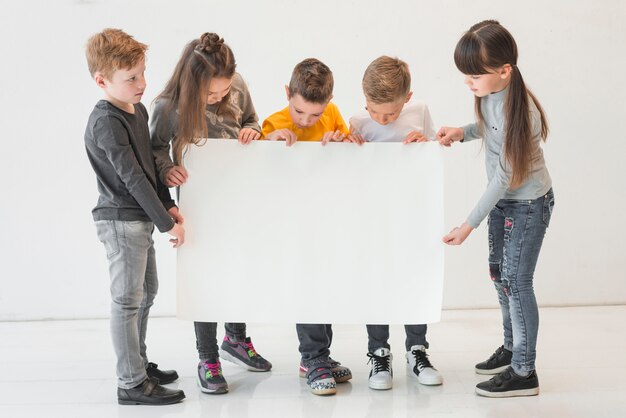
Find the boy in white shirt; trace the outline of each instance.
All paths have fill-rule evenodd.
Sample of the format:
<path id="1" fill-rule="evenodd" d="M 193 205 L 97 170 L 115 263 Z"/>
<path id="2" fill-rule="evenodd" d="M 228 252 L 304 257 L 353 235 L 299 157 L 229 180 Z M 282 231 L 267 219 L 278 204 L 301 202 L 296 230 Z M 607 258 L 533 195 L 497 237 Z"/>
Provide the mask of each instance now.
<path id="1" fill-rule="evenodd" d="M 372 62 L 365 71 L 362 84 L 367 108 L 350 119 L 350 130 L 349 141 L 361 144 L 368 142 L 399 142 L 408 143 L 435 140 L 435 132 L 428 108 L 424 103 L 410 102 L 412 95 L 410 89 L 411 79 L 408 65 L 400 59 L 382 56 Z M 391 389 L 393 373 L 391 364 L 392 358 L 389 342 L 389 325 L 367 325 L 368 339 L 368 354 L 372 367 L 369 377 L 369 387 L 378 390 Z M 427 324 L 405 325 L 406 337 L 406 352 L 407 366 L 422 385 L 439 385 L 443 383 L 443 378 L 430 362 L 426 350 L 429 346 L 426 340 Z"/>

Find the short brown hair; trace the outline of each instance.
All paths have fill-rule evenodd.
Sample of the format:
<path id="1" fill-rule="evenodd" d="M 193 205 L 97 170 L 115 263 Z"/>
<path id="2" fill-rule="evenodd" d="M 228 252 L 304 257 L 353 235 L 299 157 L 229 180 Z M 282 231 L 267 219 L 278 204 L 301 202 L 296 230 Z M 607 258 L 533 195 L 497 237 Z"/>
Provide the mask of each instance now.
<path id="1" fill-rule="evenodd" d="M 120 69 L 129 69 L 133 67 L 140 61 L 145 58 L 145 53 L 149 46 L 137 41 L 131 36 L 119 29 L 115 29 L 107 28 L 91 37 L 86 44 L 86 54 L 89 70 L 92 77 L 98 72 L 102 73 L 105 78 L 110 79 L 114 72 Z"/>
<path id="2" fill-rule="evenodd" d="M 410 91 L 411 85 L 411 78 L 408 65 L 400 59 L 387 56 L 381 56 L 370 63 L 364 74 L 362 82 L 363 91 L 367 99 L 372 102 L 380 104 L 393 102 L 406 98 Z"/>
<path id="3" fill-rule="evenodd" d="M 296 94 L 301 95 L 303 99 L 309 102 L 324 104 L 328 102 L 332 95 L 334 84 L 333 75 L 329 67 L 320 61 L 314 58 L 308 58 L 297 64 L 294 69 L 292 75 L 288 88 L 291 98 Z"/>

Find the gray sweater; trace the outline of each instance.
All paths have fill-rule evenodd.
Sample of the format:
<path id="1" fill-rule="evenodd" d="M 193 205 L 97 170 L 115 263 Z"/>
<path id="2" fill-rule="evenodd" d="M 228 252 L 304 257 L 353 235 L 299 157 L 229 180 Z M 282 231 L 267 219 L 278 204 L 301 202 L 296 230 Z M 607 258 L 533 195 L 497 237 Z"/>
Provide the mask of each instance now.
<path id="1" fill-rule="evenodd" d="M 488 187 L 467 219 L 467 223 L 474 228 L 478 226 L 500 199 L 527 200 L 534 200 L 547 193 L 553 185 L 545 163 L 541 146 L 541 124 L 540 113 L 530 98 L 533 151 L 531 171 L 529 176 L 521 186 L 515 189 L 510 189 L 509 186 L 512 175 L 511 167 L 506 159 L 504 147 L 505 133 L 505 126 L 504 105 L 509 88 L 483 97 L 481 103 L 481 112 L 484 119 L 484 131 L 481 135 L 479 127 L 476 123 L 464 126 L 464 142 L 483 137 L 485 146 L 485 156 Z"/>
<path id="2" fill-rule="evenodd" d="M 156 169 L 151 147 L 148 126 L 148 113 L 141 103 L 135 105 L 135 114 L 130 114 L 120 109 L 105 100 L 100 100 L 94 108 L 89 118 L 85 134 L 85 145 L 89 160 L 96 174 L 99 196 L 97 204 L 92 212 L 94 220 L 152 221 L 161 232 L 167 232 L 174 226 L 174 222 L 167 212 L 174 204 L 169 191 L 156 176 Z"/>
<path id="3" fill-rule="evenodd" d="M 232 82 L 228 102 L 235 117 L 226 116 L 218 113 L 220 103 L 206 106 L 206 118 L 208 131 L 205 138 L 237 139 L 241 128 L 250 128 L 260 132 L 257 115 L 248 89 L 240 74 L 235 73 Z M 170 155 L 170 145 L 176 137 L 178 129 L 178 116 L 175 106 L 171 112 L 166 112 L 165 108 L 167 103 L 163 100 L 156 100 L 150 125 L 151 141 L 159 175 L 164 182 L 168 170 L 175 165 Z"/>

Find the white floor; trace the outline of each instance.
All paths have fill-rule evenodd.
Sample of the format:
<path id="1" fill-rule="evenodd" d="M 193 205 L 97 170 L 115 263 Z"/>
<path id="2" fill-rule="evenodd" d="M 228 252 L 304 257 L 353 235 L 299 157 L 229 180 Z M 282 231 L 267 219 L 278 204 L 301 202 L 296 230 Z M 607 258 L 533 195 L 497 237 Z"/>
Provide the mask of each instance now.
<path id="1" fill-rule="evenodd" d="M 200 393 L 195 382 L 196 357 L 193 324 L 171 318 L 152 318 L 149 327 L 149 356 L 164 368 L 176 368 L 182 379 L 170 386 L 184 389 L 187 397 L 181 404 L 163 407 L 119 406 L 116 401 L 114 359 L 106 320 L 19 322 L 0 323 L 0 418 L 39 417 L 122 417 L 126 418 L 157 417 L 429 417 L 626 417 L 626 306 L 542 309 L 537 366 L 542 394 L 528 398 L 491 399 L 475 396 L 474 385 L 482 379 L 473 373 L 473 365 L 489 356 L 500 343 L 499 311 L 492 310 L 444 311 L 442 322 L 429 327 L 430 358 L 445 378 L 441 387 L 426 387 L 407 377 L 403 361 L 403 327 L 391 326 L 395 374 L 393 391 L 374 391 L 367 388 L 369 367 L 366 363 L 366 334 L 363 326 L 335 325 L 332 355 L 353 370 L 352 382 L 339 385 L 337 396 L 319 397 L 310 394 L 304 380 L 296 375 L 299 358 L 294 325 L 249 324 L 248 329 L 259 352 L 274 363 L 271 373 L 250 373 L 226 362 L 223 367 L 231 392 L 225 395 L 208 395 Z"/>

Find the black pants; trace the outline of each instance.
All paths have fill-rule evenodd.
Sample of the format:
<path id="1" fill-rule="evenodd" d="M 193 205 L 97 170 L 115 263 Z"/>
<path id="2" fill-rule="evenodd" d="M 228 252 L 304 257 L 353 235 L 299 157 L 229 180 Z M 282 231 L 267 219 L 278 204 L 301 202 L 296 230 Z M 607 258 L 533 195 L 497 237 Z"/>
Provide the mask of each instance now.
<path id="1" fill-rule="evenodd" d="M 329 366 L 330 346 L 332 342 L 332 324 L 296 324 L 296 328 L 299 341 L 299 350 L 301 354 L 302 362 L 305 367 L 309 367 L 315 365 Z"/>
<path id="2" fill-rule="evenodd" d="M 194 322 L 196 338 L 196 344 L 200 360 L 204 360 L 213 359 L 218 357 L 217 332 L 217 323 L 213 322 Z M 230 337 L 234 337 L 238 340 L 243 341 L 246 336 L 246 323 L 224 323 L 226 335 Z"/>
<path id="3" fill-rule="evenodd" d="M 372 353 L 379 348 L 385 348 L 390 349 L 390 346 L 388 342 L 389 336 L 389 325 L 367 325 L 368 339 L 368 350 Z M 429 346 L 426 340 L 427 324 L 420 324 L 418 325 L 405 325 L 406 339 L 405 341 L 406 351 L 409 351 L 412 346 L 417 345 L 422 345 L 427 349 Z"/>

